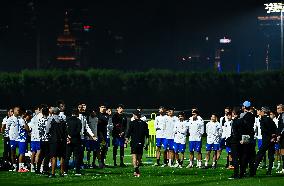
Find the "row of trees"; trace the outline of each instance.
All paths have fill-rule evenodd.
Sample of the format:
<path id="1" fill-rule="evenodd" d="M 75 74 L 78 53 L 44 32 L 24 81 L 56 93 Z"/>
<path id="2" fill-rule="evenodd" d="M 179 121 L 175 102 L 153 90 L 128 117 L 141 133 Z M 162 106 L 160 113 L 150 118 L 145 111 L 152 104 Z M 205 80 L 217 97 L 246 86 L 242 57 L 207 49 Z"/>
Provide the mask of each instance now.
<path id="1" fill-rule="evenodd" d="M 134 108 L 139 105 L 145 108 L 155 108 L 160 105 L 173 106 L 180 110 L 183 109 L 189 109 L 194 106 L 199 107 L 202 112 L 208 116 L 212 112 L 222 112 L 223 107 L 238 105 L 245 100 L 250 100 L 257 106 L 267 105 L 271 106 L 284 101 L 283 97 L 284 89 L 284 71 L 248 73 L 221 73 L 205 72 L 199 73 L 195 72 L 178 72 L 166 70 L 152 70 L 145 72 L 127 72 L 112 70 L 91 69 L 87 71 L 61 70 L 39 71 L 23 71 L 19 73 L 0 73 L 0 84 L 1 108 L 19 104 L 28 107 L 41 103 L 54 104 L 56 100 L 63 99 L 69 106 L 74 105 L 82 100 L 88 103 L 92 106 L 95 106 L 101 102 L 107 102 L 111 107 L 119 103 L 123 103 L 129 108 Z"/>

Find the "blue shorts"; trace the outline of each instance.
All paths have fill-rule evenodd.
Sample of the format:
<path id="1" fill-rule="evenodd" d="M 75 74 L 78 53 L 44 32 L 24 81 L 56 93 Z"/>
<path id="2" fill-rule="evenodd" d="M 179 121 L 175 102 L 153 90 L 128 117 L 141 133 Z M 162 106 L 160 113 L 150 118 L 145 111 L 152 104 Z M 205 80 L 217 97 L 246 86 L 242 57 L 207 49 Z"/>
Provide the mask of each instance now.
<path id="1" fill-rule="evenodd" d="M 164 142 L 165 138 L 156 138 L 156 147 L 161 147 L 163 144 L 163 140 Z"/>
<path id="2" fill-rule="evenodd" d="M 230 147 L 226 147 L 226 151 L 227 153 L 231 153 L 231 148 Z"/>
<path id="3" fill-rule="evenodd" d="M 107 147 L 110 147 L 110 138 L 108 138 L 106 139 Z"/>
<path id="4" fill-rule="evenodd" d="M 220 143 L 220 147 L 219 150 L 221 150 L 225 148 L 226 148 L 226 139 L 224 138 L 222 138 Z"/>
<path id="5" fill-rule="evenodd" d="M 31 152 L 38 152 L 36 151 L 40 150 L 40 141 L 31 141 L 30 146 Z"/>
<path id="6" fill-rule="evenodd" d="M 18 147 L 19 147 L 19 153 L 20 155 L 24 155 L 26 152 L 26 146 L 27 146 L 26 142 L 20 142 L 13 140 L 11 140 L 10 143 L 11 149 L 14 150 Z"/>
<path id="7" fill-rule="evenodd" d="M 173 149 L 174 147 L 174 139 L 164 139 L 163 142 L 163 147 L 164 149 L 175 150 Z"/>
<path id="8" fill-rule="evenodd" d="M 173 148 L 175 153 L 182 152 L 182 153 L 185 152 L 186 145 L 184 144 L 174 142 Z"/>
<path id="9" fill-rule="evenodd" d="M 11 150 L 15 150 L 18 146 L 18 142 L 14 140 L 10 140 L 10 144 Z"/>
<path id="10" fill-rule="evenodd" d="M 275 144 L 275 151 L 276 151 L 280 150 L 280 146 L 277 142 L 277 144 Z"/>
<path id="11" fill-rule="evenodd" d="M 112 145 L 115 146 L 116 146 L 119 147 L 117 146 L 124 147 L 125 141 L 125 139 L 120 137 L 114 137 L 112 141 Z"/>
<path id="12" fill-rule="evenodd" d="M 220 144 L 206 144 L 206 151 L 211 151 L 211 150 L 215 151 L 220 150 Z"/>
<path id="13" fill-rule="evenodd" d="M 99 142 L 98 141 L 90 140 L 86 140 L 86 150 L 89 151 L 94 151 L 99 149 Z"/>
<path id="14" fill-rule="evenodd" d="M 191 152 L 195 152 L 193 151 L 197 152 L 201 152 L 202 142 L 200 141 L 189 141 L 189 151 Z"/>
<path id="15" fill-rule="evenodd" d="M 262 145 L 262 139 L 258 139 L 258 148 L 259 150 Z"/>

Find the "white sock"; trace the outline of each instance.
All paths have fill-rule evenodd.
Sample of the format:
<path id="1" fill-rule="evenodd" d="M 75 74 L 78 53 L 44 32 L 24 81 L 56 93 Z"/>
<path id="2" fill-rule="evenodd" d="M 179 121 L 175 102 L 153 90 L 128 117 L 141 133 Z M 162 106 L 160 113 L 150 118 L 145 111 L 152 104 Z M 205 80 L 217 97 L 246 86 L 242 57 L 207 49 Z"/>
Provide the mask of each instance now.
<path id="1" fill-rule="evenodd" d="M 31 170 L 34 169 L 34 166 L 31 162 Z"/>
<path id="2" fill-rule="evenodd" d="M 13 164 L 13 167 L 16 168 L 17 168 L 17 164 Z"/>
<path id="3" fill-rule="evenodd" d="M 172 160 L 170 158 L 169 160 L 169 164 L 171 167 L 172 163 Z"/>
<path id="4" fill-rule="evenodd" d="M 213 160 L 212 166 L 215 166 L 216 162 L 214 161 Z"/>
<path id="5" fill-rule="evenodd" d="M 198 166 L 201 166 L 202 165 L 202 161 L 200 160 L 198 160 Z"/>
<path id="6" fill-rule="evenodd" d="M 208 161 L 206 161 L 205 164 L 205 166 L 208 166 Z"/>
<path id="7" fill-rule="evenodd" d="M 193 161 L 189 161 L 191 162 L 188 164 L 193 165 Z"/>
<path id="8" fill-rule="evenodd" d="M 24 163 L 19 163 L 19 169 L 25 168 L 24 167 Z"/>

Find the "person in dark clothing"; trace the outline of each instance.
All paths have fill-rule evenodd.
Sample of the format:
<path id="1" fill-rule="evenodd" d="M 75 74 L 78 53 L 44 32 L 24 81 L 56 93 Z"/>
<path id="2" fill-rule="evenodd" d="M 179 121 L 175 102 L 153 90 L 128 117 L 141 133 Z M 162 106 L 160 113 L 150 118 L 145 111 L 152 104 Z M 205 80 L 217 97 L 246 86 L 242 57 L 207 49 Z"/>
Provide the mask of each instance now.
<path id="1" fill-rule="evenodd" d="M 254 168 L 255 150 L 255 146 L 254 133 L 255 135 L 254 128 L 255 118 L 254 113 L 250 112 L 251 108 L 251 104 L 249 101 L 245 101 L 243 104 L 244 113 L 241 113 L 241 117 L 239 132 L 241 136 L 240 147 L 240 178 L 244 177 L 249 163 L 249 167 L 250 173 L 251 175 Z"/>
<path id="2" fill-rule="evenodd" d="M 275 123 L 273 121 L 269 116 L 270 109 L 267 107 L 262 107 L 261 110 L 260 114 L 261 114 L 260 124 L 262 137 L 262 145 L 259 150 L 256 156 L 254 168 L 252 175 L 253 177 L 256 173 L 256 171 L 258 166 L 266 152 L 268 149 L 268 156 L 269 162 L 268 169 L 266 174 L 269 175 L 271 175 L 271 171 L 273 166 L 275 149 L 275 144 L 277 140 L 276 132 L 277 128 Z"/>
<path id="3" fill-rule="evenodd" d="M 282 170 L 278 171 L 278 173 L 284 174 L 284 105 L 282 104 L 278 104 L 277 107 L 278 119 L 277 117 L 278 121 L 277 135 L 278 136 L 277 139 L 278 143 L 279 141 L 280 149 L 280 153 L 282 157 Z"/>
<path id="4" fill-rule="evenodd" d="M 76 174 L 74 175 L 81 175 L 80 168 L 81 168 L 80 164 L 80 160 L 81 140 L 81 136 L 80 134 L 82 126 L 81 121 L 78 117 L 79 114 L 77 109 L 73 109 L 71 117 L 67 119 L 66 123 L 67 139 L 66 153 L 65 164 L 65 171 L 66 175 L 68 173 L 69 165 L 69 161 L 72 153 L 74 154 L 75 158 L 75 162 Z"/>
<path id="5" fill-rule="evenodd" d="M 124 113 L 123 114 L 124 107 L 121 103 L 117 108 L 117 112 L 113 115 L 112 119 L 113 127 L 112 133 L 113 141 L 112 139 L 113 149 L 113 156 L 114 166 L 117 166 L 116 159 L 117 154 L 118 146 L 120 147 L 120 165 L 121 167 L 125 167 L 126 166 L 123 161 L 124 157 L 124 150 L 125 138 L 125 134 L 127 126 L 127 119 Z"/>
<path id="6" fill-rule="evenodd" d="M 131 146 L 132 161 L 134 168 L 134 176 L 136 177 L 140 177 L 140 172 L 139 167 L 140 161 L 142 157 L 143 153 L 143 146 L 146 151 L 148 147 L 148 144 L 149 132 L 147 123 L 143 121 L 140 119 L 141 115 L 141 113 L 137 110 L 133 112 L 134 121 L 129 122 L 129 127 L 127 131 L 126 137 L 126 141 L 127 143 L 129 142 L 129 138 L 131 138 L 130 146 Z M 145 146 L 143 145 L 146 144 Z"/>
<path id="7" fill-rule="evenodd" d="M 104 159 L 105 161 L 107 150 L 107 142 L 106 144 L 107 138 L 107 127 L 109 119 L 109 115 L 106 112 L 106 105 L 104 104 L 100 104 L 99 109 L 98 120 L 97 131 L 98 139 L 100 147 L 100 151 L 98 159 L 99 161 L 99 166 L 100 168 L 104 168 L 105 166 Z"/>
<path id="8" fill-rule="evenodd" d="M 60 111 L 58 107 L 53 107 L 52 110 L 53 115 L 50 123 L 50 127 L 48 132 L 49 140 L 50 151 L 50 155 L 52 162 L 52 171 L 50 176 L 51 178 L 55 177 L 55 170 L 57 163 L 57 157 L 61 158 L 60 159 L 60 165 L 61 169 L 60 172 L 60 176 L 64 176 L 64 159 L 66 155 L 66 146 L 67 142 L 66 129 L 66 122 L 63 120 L 58 116 Z"/>

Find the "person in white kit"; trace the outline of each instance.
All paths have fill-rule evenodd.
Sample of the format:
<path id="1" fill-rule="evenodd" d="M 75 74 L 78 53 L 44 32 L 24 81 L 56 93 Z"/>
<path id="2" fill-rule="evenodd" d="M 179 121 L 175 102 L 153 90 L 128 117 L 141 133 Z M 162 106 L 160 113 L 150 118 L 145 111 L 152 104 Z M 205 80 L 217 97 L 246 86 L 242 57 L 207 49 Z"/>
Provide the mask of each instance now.
<path id="1" fill-rule="evenodd" d="M 202 143 L 201 139 L 204 132 L 204 123 L 203 119 L 199 116 L 199 114 L 198 110 L 193 110 L 192 113 L 192 117 L 189 118 L 188 122 L 189 140 L 190 161 L 189 165 L 186 167 L 189 168 L 193 167 L 194 153 L 195 152 L 197 152 L 198 153 L 197 158 L 197 167 L 200 168 L 201 168 L 202 164 L 202 155 L 201 153 Z"/>
<path id="2" fill-rule="evenodd" d="M 258 149 L 260 149 L 260 148 L 262 144 L 262 137 L 261 133 L 260 120 L 260 111 L 262 110 L 258 109 L 257 110 L 257 117 L 255 119 L 254 127 L 255 133 L 255 137 L 257 140 Z M 266 154 L 263 158 L 262 163 L 263 164 L 258 167 L 260 168 L 266 168 Z"/>
<path id="3" fill-rule="evenodd" d="M 166 120 L 165 135 L 165 139 L 163 145 L 164 149 L 168 149 L 167 158 L 168 156 L 169 163 L 168 161 L 168 166 L 173 166 L 174 152 L 173 146 L 174 142 L 174 131 L 173 131 L 175 123 L 179 120 L 178 119 L 175 115 L 174 117 L 174 108 L 170 108 L 167 113 Z M 163 167 L 166 166 L 164 163 Z"/>
<path id="4" fill-rule="evenodd" d="M 34 116 L 28 124 L 31 136 L 31 141 L 30 148 L 32 153 L 31 156 L 31 172 L 35 172 L 36 170 L 37 165 L 39 157 L 40 151 L 40 143 L 39 128 L 38 123 L 39 119 L 43 117 L 43 116 L 40 110 L 41 110 L 40 106 L 35 108 L 35 114 Z"/>
<path id="5" fill-rule="evenodd" d="M 276 168 L 276 170 L 279 170 L 281 165 L 280 159 L 281 161 L 280 151 L 280 147 L 279 143 L 276 143 L 275 146 L 275 159 L 277 162 L 277 167 L 275 167 L 275 162 L 273 162 L 273 167 L 272 167 L 273 169 Z M 278 128 L 278 120 L 276 116 L 276 113 L 274 111 L 270 111 L 270 117 L 274 122 L 275 123 L 277 128 Z"/>
<path id="6" fill-rule="evenodd" d="M 159 115 L 155 118 L 154 125 L 156 132 L 156 156 L 157 162 L 153 165 L 156 166 L 160 166 L 161 148 L 162 145 L 164 140 L 165 140 L 165 134 L 164 136 L 166 121 L 165 108 L 162 106 L 160 106 L 159 109 Z M 167 162 L 167 152 L 165 148 L 164 150 L 164 164 L 168 163 Z"/>
<path id="7" fill-rule="evenodd" d="M 225 107 L 224 110 L 224 116 L 220 117 L 220 120 L 219 121 L 222 127 L 222 130 L 224 130 L 225 121 L 226 123 L 228 120 L 227 113 L 231 112 L 233 110 L 229 107 Z M 225 135 L 223 132 L 222 135 L 220 143 L 220 147 L 218 151 L 217 152 L 217 160 L 219 160 L 222 153 L 222 150 L 226 148 L 226 144 L 225 144 L 226 142 Z"/>
<path id="8" fill-rule="evenodd" d="M 18 172 L 29 172 L 27 171 L 29 170 L 24 167 L 24 157 L 26 150 L 26 140 L 28 128 L 25 121 L 22 116 L 22 112 L 20 108 L 21 107 L 15 107 L 13 112 L 14 112 L 13 116 L 12 116 L 8 119 L 7 124 L 10 129 L 9 132 L 10 143 L 11 147 L 11 154 L 13 167 L 12 167 L 11 171 L 16 171 L 17 166 L 16 165 L 16 149 L 18 146 L 19 150 L 19 168 Z"/>
<path id="9" fill-rule="evenodd" d="M 229 142 L 231 136 L 232 122 L 233 122 L 232 119 L 232 112 L 230 111 L 226 113 L 226 116 L 227 120 L 224 124 L 224 126 L 222 126 L 222 137 L 226 138 L 225 139 L 225 142 L 227 155 L 227 159 L 226 168 L 228 169 L 232 169 L 234 168 L 232 164 L 232 159 L 231 150 Z"/>
<path id="10" fill-rule="evenodd" d="M 174 131 L 173 129 L 174 135 L 174 147 L 173 147 L 175 154 L 175 158 L 176 162 L 174 166 L 175 167 L 183 168 L 182 167 L 184 158 L 184 154 L 186 147 L 186 139 L 188 128 L 187 121 L 185 121 L 185 114 L 184 112 L 180 112 L 178 115 L 178 121 L 174 123 Z M 180 152 L 180 156 L 179 154 Z"/>
<path id="11" fill-rule="evenodd" d="M 221 124 L 217 121 L 217 115 L 212 113 L 210 122 L 207 123 L 206 126 L 207 141 L 206 148 L 207 153 L 206 154 L 206 158 L 205 167 L 208 167 L 208 161 L 210 160 L 210 156 L 212 149 L 214 152 L 213 160 L 212 167 L 212 168 L 216 168 L 217 160 L 217 152 L 220 148 L 220 144 L 222 132 L 222 128 Z"/>

